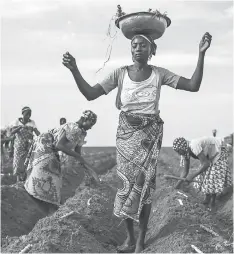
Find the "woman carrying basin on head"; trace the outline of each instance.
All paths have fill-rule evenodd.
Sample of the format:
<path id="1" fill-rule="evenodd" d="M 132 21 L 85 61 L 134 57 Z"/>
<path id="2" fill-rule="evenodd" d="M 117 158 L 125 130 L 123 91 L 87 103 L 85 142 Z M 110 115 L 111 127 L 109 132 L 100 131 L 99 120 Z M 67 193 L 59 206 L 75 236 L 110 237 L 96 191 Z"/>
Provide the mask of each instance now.
<path id="1" fill-rule="evenodd" d="M 71 72 L 74 78 L 78 88 L 87 100 L 94 100 L 103 95 L 108 93 L 118 87 L 116 105 L 120 111 L 116 142 L 117 152 L 117 172 L 121 185 L 117 192 L 114 207 L 114 214 L 119 217 L 124 219 L 126 223 L 127 233 L 127 239 L 118 249 L 118 251 L 125 252 L 134 251 L 137 253 L 143 250 L 146 231 L 151 208 L 152 196 L 155 189 L 156 175 L 156 167 L 163 136 L 163 121 L 160 117 L 159 112 L 159 103 L 161 86 L 166 85 L 175 89 L 196 92 L 199 90 L 202 79 L 205 54 L 211 43 L 211 34 L 205 33 L 199 45 L 199 55 L 196 70 L 190 79 L 179 76 L 164 68 L 153 66 L 148 64 L 149 59 L 156 54 L 156 45 L 151 37 L 145 34 L 139 34 L 132 37 L 131 42 L 131 51 L 133 64 L 128 66 L 123 66 L 115 70 L 101 82 L 91 87 L 82 76 L 76 64 L 75 58 L 68 52 L 63 55 L 63 63 Z M 136 242 L 135 241 L 133 226 L 133 220 L 139 222 L 140 229 L 138 238 Z"/>

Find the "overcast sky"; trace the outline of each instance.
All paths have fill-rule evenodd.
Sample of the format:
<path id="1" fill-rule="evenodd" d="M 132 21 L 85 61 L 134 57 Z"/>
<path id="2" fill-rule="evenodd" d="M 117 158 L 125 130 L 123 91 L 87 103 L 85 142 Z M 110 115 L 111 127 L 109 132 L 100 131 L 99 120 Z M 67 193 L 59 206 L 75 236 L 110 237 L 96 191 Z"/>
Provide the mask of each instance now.
<path id="1" fill-rule="evenodd" d="M 36 122 L 38 129 L 42 132 L 59 125 L 59 117 L 66 117 L 68 121 L 78 120 L 82 112 L 86 109 L 90 109 L 97 113 L 98 117 L 97 124 L 89 132 L 87 138 L 87 146 L 114 146 L 119 111 L 115 107 L 116 90 L 89 103 L 80 93 L 69 70 L 62 65 L 62 56 L 67 50 L 75 57 L 79 68 L 86 81 L 93 85 L 115 68 L 131 63 L 130 43 L 111 22 L 111 36 L 117 31 L 117 36 L 114 41 L 110 60 L 102 71 L 96 73 L 106 59 L 106 51 L 111 40 L 107 33 L 110 22 L 117 9 L 117 4 L 121 5 L 124 12 L 146 11 L 150 8 L 166 12 L 172 21 L 171 25 L 165 32 L 162 38 L 156 40 L 158 47 L 156 55 L 151 61 L 152 64 L 166 68 L 186 78 L 191 78 L 196 66 L 198 55 L 198 46 L 202 36 L 205 32 L 209 32 L 213 37 L 212 44 L 206 53 L 203 79 L 199 93 L 184 92 L 167 87 L 162 87 L 160 102 L 161 118 L 165 121 L 163 146 L 171 146 L 174 138 L 178 136 L 183 136 L 189 139 L 212 134 L 212 129 L 216 128 L 219 136 L 228 135 L 233 129 L 233 1 L 197 1 L 111 0 L 6 0 L 2 4 L 1 38 L 1 126 L 5 126 L 20 116 L 22 107 L 29 105 L 32 109 L 32 119 Z"/>

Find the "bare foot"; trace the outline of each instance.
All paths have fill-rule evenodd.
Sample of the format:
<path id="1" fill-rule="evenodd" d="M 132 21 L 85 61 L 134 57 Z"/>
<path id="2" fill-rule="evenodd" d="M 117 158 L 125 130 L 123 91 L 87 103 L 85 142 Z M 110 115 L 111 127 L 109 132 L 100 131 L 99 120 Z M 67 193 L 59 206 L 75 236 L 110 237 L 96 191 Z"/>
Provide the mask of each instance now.
<path id="1" fill-rule="evenodd" d="M 216 212 L 217 208 L 214 202 L 211 202 L 211 203 L 209 207 L 211 212 Z"/>
<path id="2" fill-rule="evenodd" d="M 141 253 L 144 249 L 144 244 L 137 244 L 135 249 L 135 253 Z"/>
<path id="3" fill-rule="evenodd" d="M 125 253 L 130 253 L 134 251 L 135 247 L 135 239 L 133 239 L 127 238 L 124 243 L 120 246 L 117 246 L 117 250 L 120 252 Z"/>
<path id="4" fill-rule="evenodd" d="M 206 206 L 209 204 L 209 201 L 205 200 L 201 203 Z"/>
<path id="5" fill-rule="evenodd" d="M 180 189 L 181 183 L 175 185 L 175 189 Z"/>
<path id="6" fill-rule="evenodd" d="M 211 197 L 207 195 L 203 202 L 201 203 L 206 206 L 210 203 Z"/>

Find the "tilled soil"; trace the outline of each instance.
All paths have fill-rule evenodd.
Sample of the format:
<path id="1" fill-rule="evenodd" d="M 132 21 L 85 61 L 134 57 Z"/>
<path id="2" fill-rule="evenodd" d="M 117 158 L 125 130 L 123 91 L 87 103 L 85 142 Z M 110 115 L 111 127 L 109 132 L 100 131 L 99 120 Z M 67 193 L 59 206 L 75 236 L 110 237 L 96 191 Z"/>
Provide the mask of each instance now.
<path id="1" fill-rule="evenodd" d="M 97 172 L 101 173 L 101 184 L 95 184 L 74 161 L 68 163 L 75 171 L 71 170 L 64 175 L 64 181 L 63 192 L 64 202 L 55 213 L 49 215 L 25 193 L 24 189 L 18 185 L 2 186 L 2 252 L 20 252 L 27 244 L 32 244 L 31 253 L 110 253 L 116 252 L 116 246 L 122 243 L 126 237 L 124 226 L 121 220 L 113 215 L 113 203 L 116 191 L 117 181 L 116 171 L 113 167 L 114 152 L 108 155 L 108 164 L 102 156 L 102 162 L 95 157 Z M 145 253 L 188 253 L 195 252 L 190 245 L 194 245 L 205 253 L 232 253 L 233 222 L 232 217 L 232 193 L 228 193 L 223 197 L 218 198 L 217 211 L 212 212 L 206 209 L 201 203 L 203 195 L 195 191 L 192 186 L 185 186 L 178 190 L 174 189 L 175 181 L 164 179 L 163 174 L 179 174 L 177 167 L 179 160 L 169 148 L 162 148 L 158 165 L 157 180 L 157 189 L 155 193 L 146 239 Z M 214 236 L 203 229 L 200 224 L 212 229 L 220 236 Z M 67 217 L 60 218 L 73 211 L 74 213 Z M 107 172 L 105 165 L 113 168 Z M 138 230 L 135 224 L 136 235 Z M 14 226 L 19 229 L 16 232 Z"/>

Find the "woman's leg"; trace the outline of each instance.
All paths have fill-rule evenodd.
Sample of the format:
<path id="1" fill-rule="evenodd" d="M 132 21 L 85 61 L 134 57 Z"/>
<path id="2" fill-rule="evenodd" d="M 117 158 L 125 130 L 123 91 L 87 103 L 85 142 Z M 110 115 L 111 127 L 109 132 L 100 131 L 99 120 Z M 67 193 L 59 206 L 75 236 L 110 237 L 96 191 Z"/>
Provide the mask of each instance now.
<path id="1" fill-rule="evenodd" d="M 206 194 L 206 196 L 203 202 L 201 202 L 205 205 L 208 205 L 210 202 L 211 198 L 211 194 Z"/>
<path id="2" fill-rule="evenodd" d="M 135 245 L 134 229 L 133 224 L 133 220 L 129 218 L 128 217 L 125 221 L 127 232 L 127 238 L 125 242 L 125 246 L 126 245 L 130 246 Z"/>
<path id="3" fill-rule="evenodd" d="M 151 204 L 145 204 L 142 209 L 141 214 L 139 220 L 140 220 L 139 229 L 139 234 L 136 245 L 135 253 L 139 253 L 144 249 L 145 235 L 146 235 L 148 222 L 151 209 Z"/>
<path id="4" fill-rule="evenodd" d="M 119 249 L 121 248 L 122 251 L 126 250 L 128 247 L 134 245 L 135 247 L 135 239 L 134 235 L 133 220 L 129 218 L 125 220 L 127 231 L 127 238 L 124 243 L 124 244 L 120 246 L 121 247 L 117 249 L 121 250 Z M 135 185 L 139 188 L 142 188 L 143 185 L 145 180 L 145 177 L 143 172 L 140 172 L 137 177 Z M 141 213 L 140 219 L 139 217 L 140 223 L 140 231 L 142 231 L 142 233 L 141 235 L 143 235 L 143 230 L 141 228 L 143 229 L 143 223 L 144 225 L 143 219 L 141 219 L 141 218 L 143 215 L 142 214 L 146 214 L 141 212 Z M 143 205 L 142 211 L 145 209 Z M 147 225 L 146 226 L 147 228 Z"/>
<path id="5" fill-rule="evenodd" d="M 124 220 L 125 222 L 126 227 L 127 231 L 127 237 L 123 244 L 122 245 L 117 247 L 117 250 L 120 252 L 133 252 L 135 248 L 135 240 L 134 233 L 133 220 L 129 218 L 128 218 Z"/>
<path id="6" fill-rule="evenodd" d="M 139 219 L 139 234 L 136 245 L 135 253 L 137 253 L 141 252 L 144 248 L 144 242 L 147 229 L 148 222 L 151 209 L 151 204 L 145 204 L 142 209 Z M 140 172 L 140 173 L 137 178 L 137 182 L 136 180 L 137 185 L 142 187 L 144 183 L 145 179 L 145 176 L 143 172 Z"/>
<path id="7" fill-rule="evenodd" d="M 210 204 L 211 208 L 214 208 L 215 207 L 216 195 L 217 194 L 212 194 L 211 197 L 211 203 Z"/>

